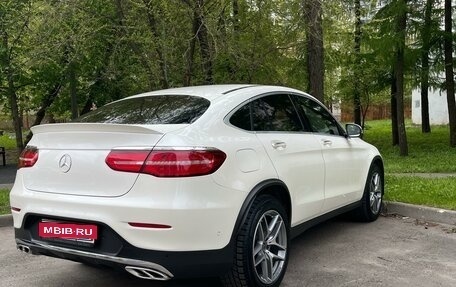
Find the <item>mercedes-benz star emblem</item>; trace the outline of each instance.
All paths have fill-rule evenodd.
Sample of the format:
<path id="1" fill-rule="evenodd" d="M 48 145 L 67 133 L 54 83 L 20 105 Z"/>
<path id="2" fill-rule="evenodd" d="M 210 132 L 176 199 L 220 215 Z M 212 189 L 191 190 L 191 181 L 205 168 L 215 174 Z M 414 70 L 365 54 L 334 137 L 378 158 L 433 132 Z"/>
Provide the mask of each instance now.
<path id="1" fill-rule="evenodd" d="M 60 158 L 59 163 L 59 168 L 63 173 L 67 173 L 71 168 L 72 162 L 70 155 L 66 154 L 65 154 Z"/>

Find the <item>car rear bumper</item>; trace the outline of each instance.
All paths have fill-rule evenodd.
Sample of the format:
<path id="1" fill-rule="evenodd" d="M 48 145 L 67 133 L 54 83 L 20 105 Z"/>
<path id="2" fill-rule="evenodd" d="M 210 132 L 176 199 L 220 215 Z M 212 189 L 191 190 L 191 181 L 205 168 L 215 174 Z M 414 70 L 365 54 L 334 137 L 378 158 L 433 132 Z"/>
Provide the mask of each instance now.
<path id="1" fill-rule="evenodd" d="M 54 242 L 40 239 L 32 229 L 34 225 L 33 218 L 38 218 L 38 215 L 31 215 L 27 217 L 25 226 L 30 228 L 15 228 L 15 233 L 17 248 L 21 251 L 34 255 L 43 255 L 85 263 L 110 266 L 124 269 L 136 276 L 144 279 L 167 280 L 174 278 L 186 278 L 206 276 L 215 276 L 225 274 L 230 268 L 232 264 L 233 254 L 232 245 L 230 244 L 223 248 L 218 250 L 196 251 L 159 251 L 139 248 L 130 244 L 122 238 L 111 229 L 105 225 L 101 225 L 103 237 L 110 236 L 105 240 L 101 239 L 100 242 L 91 247 L 83 246 L 77 246 L 71 243 L 56 241 Z M 153 274 L 149 277 L 147 274 Z"/>
<path id="2" fill-rule="evenodd" d="M 150 269 L 155 278 L 150 279 L 164 280 L 176 277 L 183 278 L 220 275 L 226 273 L 232 265 L 233 256 L 232 237 L 236 219 L 245 196 L 244 192 L 225 188 L 201 177 L 188 179 L 185 184 L 178 180 L 162 180 L 154 182 L 138 180 L 134 188 L 123 197 L 90 197 L 30 191 L 23 186 L 21 174 L 19 171 L 15 183 L 10 195 L 11 206 L 17 208 L 12 211 L 14 223 L 16 243 L 23 249 L 29 250 L 31 254 L 38 254 L 92 264 L 98 264 L 123 268 L 138 277 L 146 278 Z M 48 220 L 62 222 L 96 225 L 98 229 L 98 238 L 93 246 L 76 245 L 53 239 L 43 239 L 38 235 L 39 223 Z M 167 224 L 172 227 L 166 229 L 154 228 L 144 228 L 132 226 L 130 222 Z"/>
<path id="3" fill-rule="evenodd" d="M 63 218 L 71 218 L 70 222 L 101 223 L 113 229 L 120 237 L 133 246 L 146 250 L 153 250 L 170 252 L 185 251 L 220 250 L 230 242 L 238 215 L 242 204 L 245 199 L 246 193 L 241 191 L 225 188 L 216 184 L 209 178 L 200 177 L 183 180 L 167 179 L 146 180 L 139 178 L 134 188 L 125 195 L 120 197 L 92 197 L 38 192 L 26 189 L 22 183 L 21 173 L 18 172 L 15 184 L 10 194 L 10 205 L 18 210 L 12 211 L 15 229 L 24 228 L 27 215 L 36 214 L 42 215 L 42 219 L 48 219 L 52 216 Z M 159 228 L 135 226 L 134 223 L 169 226 L 169 228 Z"/>
<path id="4" fill-rule="evenodd" d="M 161 265 L 141 260 L 132 259 L 101 254 L 68 248 L 53 245 L 42 242 L 32 242 L 16 239 L 16 242 L 18 250 L 35 255 L 45 254 L 49 256 L 65 258 L 75 260 L 82 258 L 86 260 L 102 261 L 126 266 L 127 269 L 132 267 L 153 270 L 156 274 L 155 280 L 168 280 L 174 277 L 172 273 Z"/>

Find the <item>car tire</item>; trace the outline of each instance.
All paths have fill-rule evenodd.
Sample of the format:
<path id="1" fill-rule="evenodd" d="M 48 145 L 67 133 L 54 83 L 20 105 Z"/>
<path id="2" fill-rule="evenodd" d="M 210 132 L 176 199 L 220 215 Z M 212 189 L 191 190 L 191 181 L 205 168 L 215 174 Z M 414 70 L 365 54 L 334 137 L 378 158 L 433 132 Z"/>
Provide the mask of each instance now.
<path id="1" fill-rule="evenodd" d="M 289 240 L 290 227 L 286 211 L 280 202 L 272 196 L 268 195 L 261 195 L 255 199 L 249 210 L 244 224 L 241 226 L 236 238 L 233 265 L 231 271 L 222 278 L 223 285 L 228 287 L 248 287 L 253 286 L 270 287 L 279 286 L 284 276 L 288 263 L 290 239 Z"/>
<path id="2" fill-rule="evenodd" d="M 383 202 L 384 188 L 384 178 L 382 170 L 379 166 L 374 164 L 371 167 L 368 174 L 362 199 L 361 200 L 361 206 L 357 209 L 356 209 L 354 214 L 356 219 L 363 222 L 371 222 L 376 220 L 379 216 L 381 212 Z"/>

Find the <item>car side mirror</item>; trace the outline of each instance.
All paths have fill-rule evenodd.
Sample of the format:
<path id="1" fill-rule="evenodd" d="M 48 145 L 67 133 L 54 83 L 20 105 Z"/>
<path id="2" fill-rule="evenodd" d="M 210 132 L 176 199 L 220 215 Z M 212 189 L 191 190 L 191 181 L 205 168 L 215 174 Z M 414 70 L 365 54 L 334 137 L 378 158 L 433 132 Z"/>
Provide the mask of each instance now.
<path id="1" fill-rule="evenodd" d="M 362 127 L 356 124 L 346 124 L 346 128 L 347 136 L 353 138 L 362 138 L 363 136 L 363 131 Z"/>

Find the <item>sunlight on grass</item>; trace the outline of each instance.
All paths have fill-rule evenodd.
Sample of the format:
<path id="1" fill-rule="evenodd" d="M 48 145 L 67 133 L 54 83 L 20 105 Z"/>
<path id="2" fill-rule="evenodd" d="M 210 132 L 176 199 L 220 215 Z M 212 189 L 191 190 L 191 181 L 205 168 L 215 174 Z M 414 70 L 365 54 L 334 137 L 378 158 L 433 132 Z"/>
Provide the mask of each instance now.
<path id="1" fill-rule="evenodd" d="M 449 147 L 449 130 L 448 126 L 432 126 L 432 132 L 428 134 L 422 134 L 420 126 L 414 126 L 409 122 L 406 123 L 406 129 L 409 147 L 409 157 L 403 157 L 399 156 L 399 148 L 392 146 L 391 125 L 390 120 L 383 120 L 379 121 L 367 121 L 364 139 L 368 142 L 374 144 L 381 152 L 385 162 L 385 169 L 386 173 L 430 172 L 456 172 L 456 149 Z"/>
<path id="2" fill-rule="evenodd" d="M 410 173 L 414 172 L 433 173 L 451 173 L 456 172 L 456 149 L 449 147 L 449 130 L 448 126 L 432 126 L 432 132 L 428 134 L 421 133 L 421 127 L 412 125 L 410 121 L 406 121 L 406 129 L 409 147 L 409 157 L 403 157 L 399 156 L 399 148 L 392 146 L 391 125 L 391 120 L 382 120 L 380 121 L 371 121 L 367 122 L 365 132 L 365 140 L 378 148 L 384 157 L 386 177 L 385 198 L 387 200 L 456 210 L 456 178 L 423 178 L 406 176 L 402 177 L 394 176 L 393 173 Z"/>
<path id="3" fill-rule="evenodd" d="M 10 213 L 9 193 L 9 190 L 7 189 L 0 189 L 0 214 L 6 214 Z"/>
<path id="4" fill-rule="evenodd" d="M 14 149 L 16 147 L 16 143 L 14 138 L 10 138 L 7 134 L 0 136 L 0 146 L 5 147 L 7 149 Z"/>
<path id="5" fill-rule="evenodd" d="M 385 198 L 386 200 L 403 202 L 408 203 L 442 208 L 456 210 L 456 177 L 444 178 L 423 178 L 406 176 L 402 177 L 387 175 L 386 178 L 386 183 L 385 190 L 386 188 Z"/>

